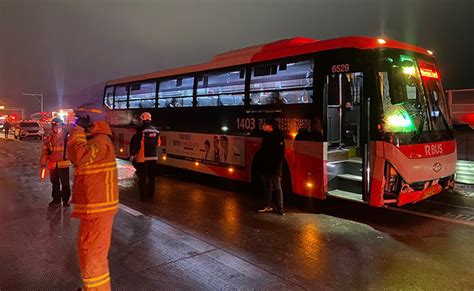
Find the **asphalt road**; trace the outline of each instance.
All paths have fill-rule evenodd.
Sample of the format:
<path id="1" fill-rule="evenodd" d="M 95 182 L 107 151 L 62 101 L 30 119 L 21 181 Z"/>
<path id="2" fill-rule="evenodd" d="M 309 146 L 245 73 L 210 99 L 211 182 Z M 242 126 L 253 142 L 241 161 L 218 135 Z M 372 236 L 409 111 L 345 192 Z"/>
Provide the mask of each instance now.
<path id="1" fill-rule="evenodd" d="M 168 169 L 160 169 L 155 197 L 151 203 L 139 202 L 134 172 L 129 163 L 121 161 L 119 165 L 121 207 L 114 224 L 110 261 L 113 289 L 120 290 L 192 289 L 196 290 L 275 289 L 291 290 L 304 289 L 378 290 L 382 289 L 463 290 L 474 290 L 474 228 L 469 225 L 408 213 L 370 207 L 366 205 L 335 199 L 315 201 L 304 198 L 295 198 L 287 201 L 287 215 L 283 217 L 273 214 L 259 214 L 255 212 L 262 204 L 262 197 L 245 184 L 231 182 L 207 176 Z M 50 289 L 72 290 L 80 285 L 74 246 L 77 221 L 69 218 L 69 209 L 47 209 L 50 193 L 50 183 L 39 181 L 39 143 L 35 141 L 0 140 L 0 191 L 3 201 L 0 206 L 0 255 L 4 264 L 0 264 L 0 290 Z"/>

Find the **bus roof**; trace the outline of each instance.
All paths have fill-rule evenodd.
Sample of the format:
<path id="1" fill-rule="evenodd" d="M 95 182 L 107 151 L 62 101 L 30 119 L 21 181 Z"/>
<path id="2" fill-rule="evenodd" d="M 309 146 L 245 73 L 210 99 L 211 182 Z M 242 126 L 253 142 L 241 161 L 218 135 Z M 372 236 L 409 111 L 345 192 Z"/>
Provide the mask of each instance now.
<path id="1" fill-rule="evenodd" d="M 210 62 L 189 66 L 127 77 L 108 81 L 105 85 L 112 85 L 133 82 L 150 79 L 160 78 L 177 75 L 183 75 L 196 72 L 247 64 L 300 55 L 343 48 L 353 48 L 363 50 L 385 47 L 412 51 L 428 55 L 430 55 L 426 49 L 413 45 L 389 39 L 384 39 L 386 43 L 380 44 L 378 38 L 358 36 L 350 36 L 324 40 L 319 40 L 301 37 L 296 37 L 235 50 L 216 55 Z"/>

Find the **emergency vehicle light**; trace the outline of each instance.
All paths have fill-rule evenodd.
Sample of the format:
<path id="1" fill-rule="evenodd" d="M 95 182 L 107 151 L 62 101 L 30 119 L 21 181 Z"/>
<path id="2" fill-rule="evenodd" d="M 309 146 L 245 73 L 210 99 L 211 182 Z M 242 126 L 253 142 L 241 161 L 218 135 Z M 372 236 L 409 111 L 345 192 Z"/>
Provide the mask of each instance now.
<path id="1" fill-rule="evenodd" d="M 386 40 L 382 39 L 383 38 L 378 38 L 377 40 L 378 44 L 382 45 L 386 44 Z"/>

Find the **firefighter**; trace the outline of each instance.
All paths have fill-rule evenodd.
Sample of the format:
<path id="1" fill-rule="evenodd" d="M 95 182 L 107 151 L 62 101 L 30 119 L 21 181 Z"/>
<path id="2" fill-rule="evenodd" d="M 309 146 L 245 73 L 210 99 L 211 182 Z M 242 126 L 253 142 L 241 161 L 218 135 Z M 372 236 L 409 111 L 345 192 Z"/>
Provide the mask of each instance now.
<path id="1" fill-rule="evenodd" d="M 69 179 L 69 170 L 71 163 L 66 157 L 66 152 L 65 148 L 67 136 L 68 134 L 64 132 L 64 124 L 62 120 L 56 117 L 51 121 L 52 133 L 44 138 L 43 142 L 41 160 L 41 165 L 43 169 L 47 167 L 50 173 L 50 180 L 52 184 L 52 196 L 53 200 L 49 203 L 49 206 L 60 206 L 62 201 L 64 207 L 69 207 L 70 190 Z"/>
<path id="2" fill-rule="evenodd" d="M 112 142 L 112 133 L 101 105 L 91 103 L 87 103 L 74 110 L 77 118 L 75 126 L 71 131 L 67 146 L 68 155 L 74 166 L 74 180 L 72 202 L 73 206 L 72 217 L 79 218 L 80 222 L 77 243 L 77 248 L 79 263 L 83 284 L 83 290 L 110 290 L 110 279 L 108 263 L 108 253 L 110 248 L 113 219 L 119 204 L 116 159 L 114 146 Z"/>
<path id="3" fill-rule="evenodd" d="M 155 190 L 155 182 L 157 159 L 157 148 L 161 143 L 159 131 L 155 127 L 151 125 L 152 118 L 150 113 L 144 111 L 140 116 L 142 126 L 140 127 L 132 138 L 130 148 L 131 160 L 135 163 L 139 180 L 140 201 L 152 201 Z"/>

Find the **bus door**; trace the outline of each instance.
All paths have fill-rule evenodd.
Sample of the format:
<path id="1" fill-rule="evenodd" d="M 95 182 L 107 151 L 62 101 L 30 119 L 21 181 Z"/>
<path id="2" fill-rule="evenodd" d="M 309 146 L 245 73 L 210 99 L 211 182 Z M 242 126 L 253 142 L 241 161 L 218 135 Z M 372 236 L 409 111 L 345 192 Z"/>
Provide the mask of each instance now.
<path id="1" fill-rule="evenodd" d="M 337 196 L 360 201 L 365 200 L 366 195 L 363 195 L 366 190 L 362 181 L 367 178 L 363 171 L 366 160 L 366 154 L 367 134 L 363 133 L 368 121 L 360 117 L 367 111 L 363 108 L 366 104 L 363 99 L 364 72 L 354 64 L 347 62 L 334 62 L 323 67 L 323 106 L 325 110 L 328 162 L 328 195 Z"/>

